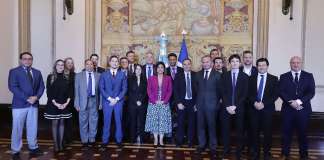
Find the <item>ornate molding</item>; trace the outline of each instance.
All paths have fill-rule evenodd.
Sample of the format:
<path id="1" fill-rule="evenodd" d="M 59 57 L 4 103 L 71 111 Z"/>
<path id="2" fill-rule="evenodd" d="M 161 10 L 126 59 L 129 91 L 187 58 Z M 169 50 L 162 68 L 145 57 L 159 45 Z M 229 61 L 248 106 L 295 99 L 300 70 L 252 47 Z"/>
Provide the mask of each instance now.
<path id="1" fill-rule="evenodd" d="M 96 1 L 94 0 L 85 0 L 85 38 L 85 57 L 89 57 L 91 54 L 95 52 L 95 29 L 96 11 L 95 13 L 96 7 Z"/>
<path id="2" fill-rule="evenodd" d="M 19 50 L 18 48 L 19 53 L 32 50 L 31 49 L 31 45 L 30 40 L 31 42 L 30 31 L 30 0 L 19 0 L 19 16 L 18 20 L 19 26 L 19 35 L 18 33 L 19 39 Z"/>
<path id="3" fill-rule="evenodd" d="M 257 23 L 256 21 L 257 25 L 257 49 L 256 58 L 267 57 L 268 55 L 268 41 L 269 23 L 269 0 L 258 0 Z"/>

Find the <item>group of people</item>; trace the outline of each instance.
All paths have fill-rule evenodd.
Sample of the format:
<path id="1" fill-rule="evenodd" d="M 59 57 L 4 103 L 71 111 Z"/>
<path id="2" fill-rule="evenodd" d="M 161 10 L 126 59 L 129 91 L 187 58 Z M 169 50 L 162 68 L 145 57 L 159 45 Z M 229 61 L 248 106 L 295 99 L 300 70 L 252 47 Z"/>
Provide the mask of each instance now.
<path id="1" fill-rule="evenodd" d="M 126 134 L 132 143 L 142 144 L 145 139 L 146 132 L 153 135 L 155 147 L 164 147 L 164 136 L 174 137 L 176 146 L 180 147 L 186 144 L 191 148 L 195 143 L 195 137 L 197 137 L 198 145 L 196 152 L 201 153 L 208 147 L 211 154 L 216 155 L 216 149 L 219 144 L 224 145 L 223 158 L 229 157 L 231 152 L 231 134 L 232 122 L 235 127 L 236 146 L 235 157 L 240 160 L 244 145 L 248 147 L 252 159 L 259 159 L 262 148 L 264 159 L 271 159 L 272 119 L 275 108 L 275 102 L 279 96 L 283 101 L 281 110 L 282 116 L 282 157 L 288 159 L 293 132 L 296 128 L 299 144 L 299 151 L 301 159 L 307 159 L 308 155 L 307 135 L 306 131 L 311 110 L 311 100 L 315 93 L 315 82 L 312 74 L 302 70 L 302 59 L 296 56 L 291 58 L 290 63 L 291 70 L 281 75 L 279 79 L 275 76 L 268 73 L 269 61 L 265 58 L 261 58 L 256 61 L 256 66 L 253 66 L 253 55 L 251 51 L 244 51 L 242 58 L 235 53 L 228 58 L 229 65 L 225 65 L 224 59 L 220 55 L 219 50 L 215 49 L 201 58 L 201 70 L 197 72 L 192 71 L 192 61 L 188 58 L 182 61 L 182 67 L 177 66 L 177 56 L 174 52 L 168 55 L 168 65 L 161 62 L 154 63 L 154 54 L 150 52 L 146 53 L 145 58 L 146 63 L 142 65 L 135 63 L 135 52 L 131 51 L 127 52 L 125 57 L 110 56 L 108 60 L 109 68 L 105 69 L 98 66 L 98 55 L 92 54 L 89 59 L 85 59 L 84 68 L 80 73 L 74 73 L 73 59 L 58 60 L 54 63 L 53 70 L 48 76 L 46 82 L 47 104 L 45 108 L 44 117 L 51 120 L 54 145 L 54 152 L 64 151 L 64 140 L 69 139 L 72 126 L 70 118 L 74 116 L 78 116 L 80 135 L 83 148 L 95 145 L 97 135 L 101 136 L 101 145 L 100 150 L 104 151 L 109 143 L 111 130 L 112 116 L 114 120 L 115 141 L 118 147 L 121 147 Z M 26 122 L 28 147 L 31 154 L 43 154 L 37 145 L 38 102 L 44 91 L 45 87 L 40 71 L 32 67 L 33 57 L 31 53 L 25 52 L 20 54 L 20 66 L 10 70 L 9 77 L 9 89 L 13 94 L 12 109 L 13 123 L 12 127 L 11 148 L 13 156 L 18 156 L 22 146 L 22 135 L 24 126 Z M 264 137 L 263 148 L 261 145 L 261 131 Z M 72 111 L 77 110 L 77 114 Z"/>

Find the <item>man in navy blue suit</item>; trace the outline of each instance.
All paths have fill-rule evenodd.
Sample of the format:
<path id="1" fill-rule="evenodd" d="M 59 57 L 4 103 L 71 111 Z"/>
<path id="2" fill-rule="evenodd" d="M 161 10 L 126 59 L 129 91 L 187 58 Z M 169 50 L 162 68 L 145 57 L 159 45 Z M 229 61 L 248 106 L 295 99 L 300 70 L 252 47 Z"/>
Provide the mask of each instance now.
<path id="1" fill-rule="evenodd" d="M 32 54 L 28 52 L 24 52 L 19 55 L 21 65 L 17 67 L 10 70 L 9 75 L 8 82 L 8 86 L 9 90 L 13 93 L 12 108 L 12 117 L 13 119 L 12 124 L 11 147 L 13 159 L 19 159 L 19 153 L 23 145 L 22 140 L 24 125 L 26 122 L 26 127 L 28 147 L 31 155 L 41 155 L 43 152 L 39 148 L 37 141 L 38 110 L 39 99 L 40 99 L 44 91 L 44 84 L 42 76 L 40 71 L 34 68 L 32 68 L 33 58 Z"/>
<path id="2" fill-rule="evenodd" d="M 315 94 L 315 84 L 314 79 L 312 74 L 305 71 L 301 70 L 302 60 L 300 57 L 295 56 L 291 58 L 290 63 L 291 71 L 288 72 L 281 75 L 279 83 L 280 97 L 283 101 L 281 112 L 282 112 L 282 118 L 283 122 L 282 135 L 283 140 L 282 143 L 282 159 L 288 159 L 290 151 L 290 147 L 292 139 L 293 132 L 296 128 L 298 138 L 300 158 L 303 159 L 308 159 L 308 149 L 307 134 L 306 134 L 308 123 L 309 117 L 312 111 L 311 104 L 311 100 Z"/>
<path id="3" fill-rule="evenodd" d="M 114 117 L 116 129 L 115 134 L 116 142 L 119 148 L 122 148 L 121 144 L 123 136 L 122 129 L 122 115 L 124 99 L 125 95 L 127 91 L 127 80 L 126 76 L 124 72 L 118 69 L 119 61 L 117 56 L 111 56 L 109 60 L 110 68 L 106 72 L 102 73 L 99 82 L 99 87 L 102 98 L 102 102 L 104 118 L 104 123 L 102 139 L 102 150 L 104 150 L 109 142 L 110 132 L 110 128 L 112 116 L 112 112 L 114 112 Z"/>

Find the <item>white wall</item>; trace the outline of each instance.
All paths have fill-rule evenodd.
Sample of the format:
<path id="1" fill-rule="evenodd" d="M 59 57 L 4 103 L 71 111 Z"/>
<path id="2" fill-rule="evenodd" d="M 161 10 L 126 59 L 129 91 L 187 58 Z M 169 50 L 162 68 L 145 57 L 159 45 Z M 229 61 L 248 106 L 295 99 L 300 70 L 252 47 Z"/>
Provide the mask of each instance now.
<path id="1" fill-rule="evenodd" d="M 1 55 L 0 62 L 1 65 L 0 70 L 0 103 L 3 103 L 7 104 L 11 103 L 12 95 L 9 91 L 7 81 L 8 83 L 8 71 L 13 67 L 17 66 L 18 62 L 18 0 L 0 0 L 0 20 L 1 24 L 0 29 L 0 57 Z"/>
<path id="2" fill-rule="evenodd" d="M 67 14 L 65 22 L 62 18 L 63 16 L 63 1 L 57 1 L 55 3 L 56 12 L 55 19 L 55 57 L 63 59 L 67 57 L 71 57 L 75 60 L 76 71 L 80 71 L 84 66 L 85 54 L 85 0 L 78 0 L 74 1 L 74 12 L 71 16 Z"/>

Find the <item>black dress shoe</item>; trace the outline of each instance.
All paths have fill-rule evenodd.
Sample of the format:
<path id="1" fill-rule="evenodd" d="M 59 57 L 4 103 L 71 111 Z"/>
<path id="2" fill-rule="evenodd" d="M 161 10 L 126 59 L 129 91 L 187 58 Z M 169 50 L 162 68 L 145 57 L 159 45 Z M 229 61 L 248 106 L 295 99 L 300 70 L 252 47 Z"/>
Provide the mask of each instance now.
<path id="1" fill-rule="evenodd" d="M 21 160 L 20 156 L 20 152 L 15 152 L 17 153 L 12 154 L 12 160 Z"/>
<path id="2" fill-rule="evenodd" d="M 88 144 L 88 148 L 89 146 L 90 148 L 95 146 L 97 144 L 94 142 L 89 142 Z"/>
<path id="3" fill-rule="evenodd" d="M 30 155 L 35 156 L 40 156 L 44 154 L 43 151 L 38 148 L 34 149 L 31 149 L 30 151 Z"/>
<path id="4" fill-rule="evenodd" d="M 88 147 L 88 143 L 82 143 L 81 150 L 84 150 L 82 151 L 87 150 L 90 149 Z"/>
<path id="5" fill-rule="evenodd" d="M 118 142 L 120 143 L 117 143 L 117 147 L 120 149 L 124 148 L 123 147 L 122 143 Z"/>
<path id="6" fill-rule="evenodd" d="M 196 151 L 195 152 L 195 153 L 200 154 L 205 151 L 205 148 L 197 147 Z"/>
<path id="7" fill-rule="evenodd" d="M 107 149 L 107 147 L 108 143 L 103 143 L 102 145 L 101 143 L 101 147 L 100 145 L 99 151 L 106 151 Z"/>

